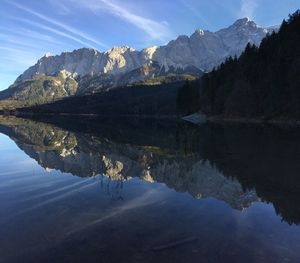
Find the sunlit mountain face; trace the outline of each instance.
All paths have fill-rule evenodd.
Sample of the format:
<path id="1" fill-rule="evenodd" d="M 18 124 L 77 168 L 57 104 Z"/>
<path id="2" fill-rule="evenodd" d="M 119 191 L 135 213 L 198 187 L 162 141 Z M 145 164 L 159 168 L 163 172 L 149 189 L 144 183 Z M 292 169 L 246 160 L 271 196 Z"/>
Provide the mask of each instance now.
<path id="1" fill-rule="evenodd" d="M 297 249 L 300 234 L 299 221 L 300 180 L 298 176 L 300 140 L 296 129 L 288 127 L 277 127 L 254 125 L 235 125 L 207 124 L 199 126 L 169 120 L 132 119 L 68 118 L 56 116 L 45 121 L 6 117 L 0 118 L 0 142 L 7 154 L 0 157 L 0 164 L 4 167 L 0 175 L 1 181 L 0 226 L 7 239 L 0 239 L 0 251 L 9 262 L 18 262 L 22 256 L 29 262 L 34 258 L 47 262 L 59 258 L 76 262 L 79 255 L 90 262 L 97 258 L 99 250 L 114 263 L 128 256 L 130 262 L 141 259 L 146 262 L 170 259 L 170 251 L 181 259 L 185 257 L 193 261 L 204 251 L 214 258 L 211 262 L 218 262 L 219 256 L 213 255 L 215 242 L 219 242 L 222 249 L 232 248 L 235 252 L 234 256 L 226 250 L 222 255 L 228 260 L 234 258 L 244 259 L 244 255 L 250 255 L 253 248 L 245 245 L 241 240 L 254 239 L 253 245 L 265 249 L 262 254 L 253 256 L 258 260 L 267 258 L 279 263 L 283 256 L 295 261 L 299 257 L 290 250 Z M 290 245 L 287 250 L 276 250 L 286 244 Z M 123 244 L 113 249 L 116 239 Z M 22 246 L 19 253 L 13 253 L 17 246 Z M 8 240 L 15 240 L 16 235 L 22 237 L 12 243 Z"/>

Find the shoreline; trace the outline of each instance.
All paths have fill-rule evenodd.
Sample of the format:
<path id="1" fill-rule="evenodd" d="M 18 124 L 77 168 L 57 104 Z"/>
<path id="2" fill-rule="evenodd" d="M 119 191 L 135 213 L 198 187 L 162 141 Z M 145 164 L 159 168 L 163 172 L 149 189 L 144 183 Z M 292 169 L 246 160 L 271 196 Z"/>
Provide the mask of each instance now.
<path id="1" fill-rule="evenodd" d="M 207 120 L 207 122 L 216 123 L 230 123 L 235 124 L 233 123 L 242 124 L 258 124 L 262 125 L 266 124 L 273 125 L 283 125 L 296 126 L 300 126 L 300 120 L 294 119 L 271 119 L 267 120 L 259 118 L 253 118 L 249 119 L 245 118 L 230 118 L 212 117 L 208 117 Z"/>
<path id="2" fill-rule="evenodd" d="M 193 114 L 185 116 L 171 115 L 143 115 L 135 114 L 137 115 L 125 114 L 114 114 L 110 115 L 104 114 L 99 114 L 89 113 L 91 114 L 83 113 L 40 113 L 38 114 L 34 113 L 24 112 L 4 113 L 0 111 L 0 116 L 4 116 L 25 117 L 31 117 L 33 118 L 38 117 L 49 116 L 53 117 L 57 116 L 74 117 L 85 117 L 98 118 L 96 117 L 105 118 L 136 118 L 159 119 L 163 119 L 180 120 L 197 125 L 208 123 L 225 124 L 258 124 L 262 125 L 266 124 L 271 125 L 281 125 L 296 126 L 300 126 L 300 120 L 296 119 L 270 119 L 268 120 L 260 118 L 237 118 L 219 117 L 215 116 L 205 117 L 201 114 Z"/>

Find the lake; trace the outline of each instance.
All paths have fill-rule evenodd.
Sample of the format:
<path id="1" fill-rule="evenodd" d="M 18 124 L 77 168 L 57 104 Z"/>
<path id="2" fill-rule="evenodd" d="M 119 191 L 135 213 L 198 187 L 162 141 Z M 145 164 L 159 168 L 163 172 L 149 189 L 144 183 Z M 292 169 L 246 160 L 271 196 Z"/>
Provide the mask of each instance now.
<path id="1" fill-rule="evenodd" d="M 197 126 L 186 123 L 166 120 L 136 119 L 100 119 L 83 116 L 78 118 L 56 117 L 34 120 L 0 116 L 0 262 L 183 262 L 300 262 L 300 133 L 298 128 L 256 125 L 220 124 L 208 124 Z"/>

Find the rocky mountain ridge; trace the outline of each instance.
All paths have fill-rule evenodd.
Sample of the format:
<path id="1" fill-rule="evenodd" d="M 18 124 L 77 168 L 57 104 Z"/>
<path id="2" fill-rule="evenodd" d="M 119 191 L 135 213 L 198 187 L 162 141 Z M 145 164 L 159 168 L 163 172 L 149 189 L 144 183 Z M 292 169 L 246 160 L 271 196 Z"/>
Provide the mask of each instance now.
<path id="1" fill-rule="evenodd" d="M 94 49 L 83 48 L 53 56 L 47 52 L 36 64 L 28 69 L 16 79 L 15 83 L 6 90 L 0 92 L 0 109 L 14 108 L 46 103 L 70 96 L 105 91 L 112 88 L 125 86 L 144 81 L 154 80 L 148 84 L 162 83 L 166 82 L 164 78 L 175 79 L 174 75 L 182 76 L 180 80 L 185 80 L 191 77 L 200 77 L 204 71 L 210 71 L 230 56 L 239 56 L 249 42 L 258 45 L 267 34 L 272 32 L 275 28 L 264 28 L 247 18 L 243 18 L 236 21 L 233 25 L 215 32 L 205 31 L 199 28 L 190 36 L 181 35 L 164 46 L 145 48 L 141 52 L 127 46 L 114 47 L 104 53 Z M 70 84 L 72 84 L 72 92 L 68 91 Z"/>
<path id="2" fill-rule="evenodd" d="M 267 33 L 271 33 L 274 29 L 263 28 L 247 18 L 237 20 L 233 25 L 215 32 L 198 29 L 189 37 L 185 35 L 181 35 L 175 40 L 170 41 L 167 45 L 159 47 L 151 47 L 138 51 L 127 46 L 114 47 L 107 51 L 103 52 L 93 49 L 83 48 L 69 52 L 64 52 L 60 55 L 53 56 L 49 53 L 45 54 L 35 65 L 31 67 L 18 77 L 16 82 L 27 79 L 31 79 L 36 75 L 44 75 L 51 76 L 59 72 L 63 72 L 68 76 L 76 77 L 79 76 L 103 74 L 109 74 L 116 75 L 129 72 L 142 67 L 148 63 L 157 62 L 163 72 L 182 70 L 189 67 L 194 67 L 200 70 L 209 71 L 229 56 L 239 55 L 244 49 L 248 42 L 258 45 Z"/>

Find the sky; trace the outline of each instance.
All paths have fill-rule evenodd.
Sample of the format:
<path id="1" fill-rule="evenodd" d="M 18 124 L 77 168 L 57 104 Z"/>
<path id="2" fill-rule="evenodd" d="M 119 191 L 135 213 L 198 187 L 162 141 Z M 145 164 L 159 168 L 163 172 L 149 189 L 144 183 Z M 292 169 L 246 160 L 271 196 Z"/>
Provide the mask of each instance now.
<path id="1" fill-rule="evenodd" d="M 95 48 L 101 51 L 107 50 L 114 46 L 121 46 L 126 45 L 139 50 L 143 48 L 155 45 L 163 45 L 180 35 L 190 35 L 198 28 L 215 31 L 230 25 L 239 18 L 248 17 L 262 26 L 268 26 L 279 25 L 288 15 L 300 8 L 300 0 L 0 0 L 0 90 L 7 88 L 22 73 L 30 66 L 35 64 L 38 59 L 48 52 L 55 54 L 83 47 Z"/>

